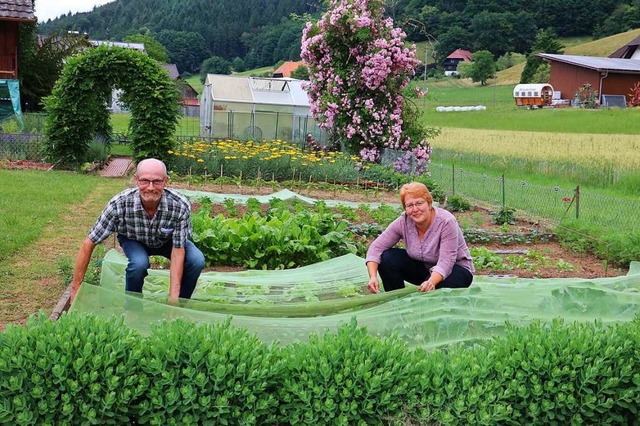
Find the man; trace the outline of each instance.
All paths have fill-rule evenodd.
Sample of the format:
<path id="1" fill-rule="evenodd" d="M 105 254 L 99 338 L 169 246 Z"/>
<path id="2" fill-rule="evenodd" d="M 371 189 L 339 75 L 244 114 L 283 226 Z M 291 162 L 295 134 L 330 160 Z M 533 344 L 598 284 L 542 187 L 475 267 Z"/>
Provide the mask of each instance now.
<path id="1" fill-rule="evenodd" d="M 138 165 L 134 177 L 137 187 L 124 190 L 110 200 L 84 241 L 76 260 L 72 284 L 72 302 L 83 280 L 95 246 L 106 239 L 113 232 L 117 233 L 117 239 L 129 261 L 126 271 L 125 291 L 142 293 L 144 279 L 148 273 L 150 255 L 160 255 L 170 259 L 170 277 L 169 304 L 177 304 L 178 298 L 190 298 L 205 263 L 204 254 L 188 239 L 191 235 L 190 205 L 186 198 L 177 192 L 165 187 L 168 181 L 168 177 L 165 164 L 158 159 L 144 159 Z"/>

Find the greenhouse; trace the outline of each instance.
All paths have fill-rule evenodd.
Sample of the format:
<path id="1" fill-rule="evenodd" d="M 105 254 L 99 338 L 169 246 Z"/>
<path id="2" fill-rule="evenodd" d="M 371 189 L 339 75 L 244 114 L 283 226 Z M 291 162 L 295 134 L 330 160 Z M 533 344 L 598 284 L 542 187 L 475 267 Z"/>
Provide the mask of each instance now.
<path id="1" fill-rule="evenodd" d="M 263 140 L 278 139 L 296 142 L 303 142 L 307 134 L 312 134 L 315 140 L 325 140 L 326 137 L 310 114 L 309 100 L 301 80 L 285 78 L 251 77 L 238 77 L 225 75 L 207 74 L 201 99 L 200 116 L 201 137 L 255 140 Z"/>

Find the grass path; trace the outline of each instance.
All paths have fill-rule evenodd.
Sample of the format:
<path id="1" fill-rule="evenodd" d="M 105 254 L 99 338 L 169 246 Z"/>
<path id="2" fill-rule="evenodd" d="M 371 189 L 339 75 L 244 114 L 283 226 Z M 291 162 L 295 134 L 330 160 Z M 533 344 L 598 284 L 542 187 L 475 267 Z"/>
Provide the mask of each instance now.
<path id="1" fill-rule="evenodd" d="M 39 239 L 23 248 L 16 253 L 0 263 L 0 332 L 4 329 L 7 323 L 24 323 L 30 315 L 42 310 L 49 316 L 68 284 L 63 281 L 60 272 L 61 265 L 73 265 L 82 240 L 109 199 L 126 186 L 128 181 L 124 179 L 104 179 L 99 182 L 82 202 L 69 208 L 54 221 L 44 228 Z"/>

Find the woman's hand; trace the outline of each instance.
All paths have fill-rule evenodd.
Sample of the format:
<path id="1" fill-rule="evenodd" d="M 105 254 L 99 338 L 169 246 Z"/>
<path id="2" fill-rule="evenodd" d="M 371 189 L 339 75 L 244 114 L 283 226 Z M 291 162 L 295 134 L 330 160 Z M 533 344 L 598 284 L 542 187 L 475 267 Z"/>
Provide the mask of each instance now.
<path id="1" fill-rule="evenodd" d="M 423 292 L 432 291 L 436 289 L 436 285 L 430 280 L 426 280 L 420 285 L 419 290 L 421 292 Z"/>
<path id="2" fill-rule="evenodd" d="M 379 293 L 379 284 L 376 276 L 372 278 L 371 277 L 368 283 L 368 287 L 371 292 L 375 294 L 375 293 Z"/>

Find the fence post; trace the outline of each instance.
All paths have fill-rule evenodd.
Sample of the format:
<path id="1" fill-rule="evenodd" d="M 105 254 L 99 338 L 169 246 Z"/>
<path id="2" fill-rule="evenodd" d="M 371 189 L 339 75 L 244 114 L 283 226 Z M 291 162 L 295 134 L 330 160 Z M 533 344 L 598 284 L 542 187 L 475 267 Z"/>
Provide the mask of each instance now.
<path id="1" fill-rule="evenodd" d="M 579 185 L 577 185 L 575 191 L 576 210 L 576 219 L 580 218 L 579 217 L 579 213 L 580 197 L 580 192 Z"/>
<path id="2" fill-rule="evenodd" d="M 455 195 L 455 164 L 456 163 L 452 164 L 452 195 Z"/>
<path id="3" fill-rule="evenodd" d="M 501 176 L 502 203 L 502 206 L 503 210 L 506 209 L 506 196 L 505 183 L 505 179 L 504 172 Z"/>

